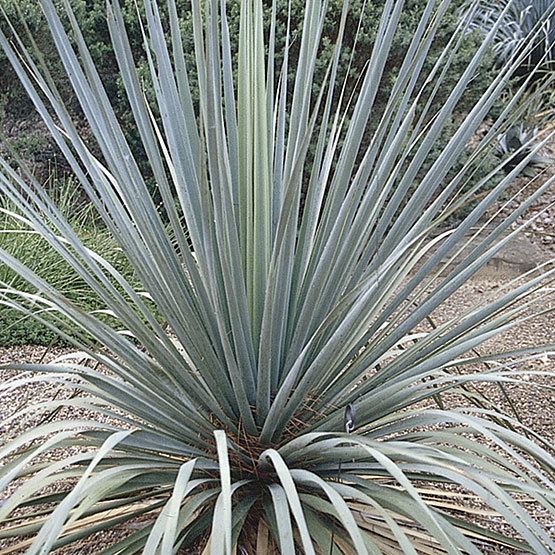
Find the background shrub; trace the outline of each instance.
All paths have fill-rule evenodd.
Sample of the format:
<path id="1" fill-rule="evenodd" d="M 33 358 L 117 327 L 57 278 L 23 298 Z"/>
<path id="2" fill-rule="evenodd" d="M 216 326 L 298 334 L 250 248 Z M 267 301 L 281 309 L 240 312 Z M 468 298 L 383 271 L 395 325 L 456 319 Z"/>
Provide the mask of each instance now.
<path id="1" fill-rule="evenodd" d="M 525 59 L 520 70 L 521 75 L 525 74 L 540 63 L 551 65 L 555 57 L 553 47 L 555 43 L 555 13 L 552 0 L 498 0 L 494 2 L 481 0 L 470 25 L 485 34 L 491 30 L 502 13 L 506 10 L 502 23 L 499 27 L 495 38 L 493 48 L 499 65 L 506 62 L 522 48 L 523 41 L 532 40 L 534 46 L 529 55 Z M 528 39 L 532 34 L 534 38 Z"/>
<path id="2" fill-rule="evenodd" d="M 105 0 L 69 0 L 111 101 L 122 124 L 143 174 L 148 176 L 150 171 L 129 109 L 129 105 L 119 76 L 118 67 L 110 41 L 105 15 Z M 46 171 L 43 176 L 54 166 L 63 172 L 57 150 L 46 132 L 37 138 L 35 131 L 27 129 L 22 132 L 18 123 L 28 118 L 33 109 L 19 81 L 13 73 L 4 55 L 0 52 L 0 111 L 10 127 L 8 134 L 23 158 L 42 163 Z M 352 91 L 362 71 L 374 42 L 385 0 L 364 3 L 360 0 L 353 0 L 350 12 L 356 16 L 349 19 L 345 34 L 346 41 L 339 70 L 339 81 L 347 80 L 346 95 Z M 42 11 L 35 0 L 23 0 L 15 4 L 12 0 L 0 0 L 0 5 L 5 11 L 18 33 L 25 35 L 26 28 L 30 31 L 56 84 L 74 118 L 79 118 L 81 114 L 53 45 Z M 425 6 L 416 0 L 409 0 L 401 18 L 393 49 L 394 55 L 388 62 L 376 106 L 384 107 L 411 38 Z M 154 98 L 142 45 L 143 41 L 136 5 L 133 0 L 120 0 L 133 51 L 139 53 L 135 60 L 148 97 Z M 330 0 L 325 22 L 314 82 L 316 94 L 331 55 L 342 8 L 342 0 Z M 483 37 L 477 32 L 465 37 L 463 45 L 458 51 L 445 81 L 435 100 L 438 107 L 457 79 Z M 465 113 L 483 91 L 492 76 L 494 58 L 493 54 L 483 59 L 480 71 L 458 107 L 459 113 Z M 423 75 L 431 68 L 453 34 L 459 22 L 454 8 L 443 23 L 424 67 Z M 291 7 L 291 40 L 289 74 L 293 81 L 300 39 L 304 3 L 300 0 L 293 0 Z M 177 2 L 186 60 L 190 69 L 194 68 L 191 7 L 189 0 L 182 0 Z M 285 40 L 288 12 L 287 2 L 283 2 L 277 12 L 276 52 L 282 52 Z M 232 49 L 236 53 L 239 30 L 239 2 L 229 3 L 228 12 Z M 198 90 L 195 71 L 190 71 L 192 99 L 198 103 Z M 353 53 L 353 44 L 358 28 L 358 15 L 363 17 L 356 47 Z M 40 144 L 40 161 L 31 146 Z M 269 15 L 272 2 L 265 0 L 265 7 Z M 461 7 L 464 1 L 456 0 L 453 7 Z M 6 24 L 2 19 L 0 26 L 5 31 Z M 83 135 L 87 134 L 87 127 L 83 124 Z M 166 11 L 165 3 L 161 3 L 161 10 Z M 270 17 L 265 17 L 266 25 L 270 21 Z"/>

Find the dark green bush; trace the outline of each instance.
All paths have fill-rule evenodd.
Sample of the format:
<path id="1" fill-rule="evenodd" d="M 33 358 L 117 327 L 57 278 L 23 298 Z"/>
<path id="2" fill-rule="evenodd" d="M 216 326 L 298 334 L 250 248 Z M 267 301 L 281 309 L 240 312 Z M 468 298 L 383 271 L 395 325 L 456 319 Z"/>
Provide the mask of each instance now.
<path id="1" fill-rule="evenodd" d="M 104 0 L 70 0 L 79 24 L 88 43 L 94 61 L 99 68 L 108 94 L 125 128 L 142 171 L 148 176 L 149 170 L 119 77 L 106 23 Z M 347 45 L 342 53 L 341 78 L 347 78 L 347 94 L 354 87 L 374 42 L 384 0 L 364 3 L 360 0 L 352 0 L 351 15 L 345 33 Z M 54 48 L 37 2 L 33 0 L 23 0 L 16 5 L 12 0 L 0 0 L 0 5 L 6 9 L 10 19 L 20 32 L 26 24 L 44 56 L 44 60 L 61 92 L 69 97 L 66 101 L 78 116 L 77 104 L 71 101 L 70 88 L 57 56 L 51 55 Z M 413 0 L 408 0 L 401 19 L 393 51 L 397 54 L 388 63 L 378 98 L 377 110 L 384 107 L 400 64 L 423 9 L 423 3 Z M 6 116 L 16 119 L 25 117 L 31 108 L 28 100 L 9 68 L 5 58 L 0 58 L 0 96 Z M 153 92 L 147 77 L 147 63 L 144 53 L 143 40 L 134 0 L 121 0 L 122 7 L 137 65 L 144 70 L 146 94 L 152 98 Z M 331 0 L 324 28 L 323 46 L 317 63 L 316 88 L 323 77 L 332 50 L 342 9 L 342 0 Z M 442 89 L 448 92 L 473 54 L 481 38 L 475 35 L 468 35 L 458 52 Z M 302 16 L 303 2 L 294 0 L 291 5 L 292 44 L 290 49 L 289 80 L 294 80 L 299 41 L 294 39 L 302 32 Z M 189 1 L 183 0 L 178 6 L 185 50 L 189 67 L 194 65 L 191 10 Z M 451 37 L 458 23 L 457 10 L 453 9 L 440 30 L 425 69 L 430 69 Z M 464 113 L 486 86 L 491 76 L 493 61 L 492 56 L 484 61 L 482 68 L 458 109 Z M 276 33 L 276 52 L 282 52 L 287 21 L 288 3 L 283 2 L 278 14 Z M 228 2 L 229 23 L 232 42 L 239 34 L 239 2 Z M 359 15 L 364 7 L 362 25 L 354 55 L 352 49 L 354 38 L 357 33 Z M 193 100 L 198 101 L 198 91 L 194 79 L 196 72 L 191 71 Z M 439 106 L 443 98 L 441 90 L 435 100 Z M 455 0 L 454 8 L 463 4 L 462 0 Z M 160 2 L 160 9 L 164 13 L 166 3 Z M 46 147 L 45 154 L 54 149 Z M 377 118 L 372 118 L 370 126 L 374 123 Z M 272 6 L 267 0 L 267 10 Z"/>
<path id="2" fill-rule="evenodd" d="M 2 308 L 0 311 L 0 347 L 10 347 L 24 345 L 41 345 L 48 346 L 52 344 L 63 346 L 69 345 L 63 339 L 59 338 L 57 334 L 31 317 L 24 316 L 15 309 L 8 309 Z"/>

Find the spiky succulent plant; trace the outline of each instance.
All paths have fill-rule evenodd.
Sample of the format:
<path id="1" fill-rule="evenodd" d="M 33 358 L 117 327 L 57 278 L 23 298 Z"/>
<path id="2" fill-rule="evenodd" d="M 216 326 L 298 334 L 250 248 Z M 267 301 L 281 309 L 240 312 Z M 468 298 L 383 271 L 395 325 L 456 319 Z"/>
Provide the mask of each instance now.
<path id="1" fill-rule="evenodd" d="M 523 124 L 516 124 L 511 126 L 508 130 L 498 136 L 498 145 L 497 152 L 500 157 L 505 159 L 509 158 L 505 166 L 505 171 L 510 171 L 516 167 L 522 160 L 527 159 L 527 163 L 526 167 L 522 169 L 522 173 L 532 178 L 539 170 L 548 166 L 555 161 L 551 158 L 537 154 L 532 157 L 529 156 L 530 150 L 533 146 L 533 142 L 537 137 L 537 129 L 526 130 Z"/>
<path id="2" fill-rule="evenodd" d="M 352 97 L 336 79 L 349 3 L 345 1 L 334 54 L 316 99 L 312 92 L 326 1 L 307 0 L 294 82 L 287 81 L 291 37 L 285 36 L 284 52 L 276 53 L 277 0 L 269 21 L 263 21 L 263 0 L 242 0 L 239 52 L 231 52 L 224 0 L 193 1 L 196 67 L 185 67 L 175 0 L 168 0 L 168 20 L 162 21 L 156 1 L 144 0 L 144 39 L 157 106 L 146 102 L 116 0 L 107 1 L 108 23 L 129 103 L 163 203 L 156 207 L 122 132 L 67 1 L 59 13 L 52 0 L 41 0 L 51 34 L 98 149 L 92 151 L 72 122 L 38 52 L 27 51 L 19 38 L 0 35 L 1 45 L 104 225 L 112 232 L 144 288 L 136 291 L 111 265 L 82 244 L 33 176 L 0 160 L 2 194 L 17 206 L 21 217 L 77 270 L 127 332 L 120 333 L 71 302 L 14 258 L 0 251 L 0 258 L 41 292 L 34 296 L 3 288 L 1 302 L 28 312 L 27 298 L 59 319 L 59 331 L 79 347 L 81 364 L 66 358 L 47 365 L 11 364 L 10 369 L 26 372 L 1 386 L 1 391 L 44 381 L 74 390 L 79 395 L 24 407 L 2 424 L 4 430 L 17 421 L 28 430 L 2 446 L 0 536 L 14 549 L 43 554 L 99 531 L 140 519 L 104 553 L 173 553 L 197 543 L 214 554 L 249 553 L 479 553 L 485 541 L 540 553 L 554 552 L 555 542 L 520 502 L 532 500 L 554 514 L 553 456 L 550 445 L 530 432 L 517 433 L 518 423 L 487 405 L 447 406 L 441 401 L 447 391 L 463 393 L 468 381 L 512 381 L 519 360 L 535 354 L 515 351 L 509 363 L 498 359 L 482 373 L 475 366 L 485 360 L 472 349 L 522 319 L 553 271 L 541 271 L 432 328 L 426 326 L 433 312 L 511 240 L 511 225 L 554 179 L 542 186 L 511 215 L 478 234 L 467 252 L 460 249 L 526 159 L 485 196 L 454 230 L 441 231 L 442 222 L 487 184 L 487 179 L 465 188 L 465 180 L 512 110 L 509 105 L 458 174 L 449 172 L 519 64 L 518 58 L 502 69 L 425 172 L 423 167 L 498 30 L 498 21 L 435 115 L 429 111 L 469 21 L 462 24 L 429 74 L 422 75 L 423 64 L 450 1 L 426 1 L 386 106 L 374 103 L 404 2 L 387 0 L 368 63 Z M 517 540 L 480 527 L 456 501 L 467 496 L 480 501 L 516 530 Z M 193 104 L 188 83 L 192 71 L 198 80 L 201 102 Z M 34 424 L 61 406 L 69 417 Z"/>
<path id="3" fill-rule="evenodd" d="M 520 49 L 527 40 L 530 44 L 526 45 L 530 53 L 525 60 L 525 64 L 529 69 L 540 63 L 550 63 L 555 59 L 555 13 L 552 0 L 498 0 L 494 2 L 480 0 L 477 4 L 477 8 L 472 19 L 471 28 L 479 29 L 486 35 L 496 24 L 501 17 L 502 23 L 498 28 L 493 44 L 493 48 L 497 55 L 499 63 L 503 64 Z"/>

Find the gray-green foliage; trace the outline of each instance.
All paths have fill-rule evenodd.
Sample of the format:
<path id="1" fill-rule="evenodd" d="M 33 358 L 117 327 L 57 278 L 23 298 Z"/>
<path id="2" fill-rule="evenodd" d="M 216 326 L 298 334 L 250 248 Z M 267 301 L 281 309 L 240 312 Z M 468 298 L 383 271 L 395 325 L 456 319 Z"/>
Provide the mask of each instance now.
<path id="1" fill-rule="evenodd" d="M 492 2 L 485 0 L 480 0 L 472 21 L 472 27 L 481 30 L 485 36 L 501 17 L 503 22 L 498 28 L 493 44 L 493 48 L 497 55 L 498 60 L 501 64 L 515 54 L 525 41 L 528 41 L 529 54 L 524 60 L 524 64 L 527 69 L 533 68 L 539 63 L 551 63 L 555 57 L 555 13 L 553 9 L 553 3 L 549 0 L 499 0 Z"/>
<path id="2" fill-rule="evenodd" d="M 537 142 L 537 129 L 525 129 L 523 124 L 515 124 L 498 137 L 498 151 L 501 158 L 510 158 L 505 166 L 505 171 L 510 171 L 520 164 L 525 159 L 527 159 L 527 166 L 521 171 L 532 178 L 539 170 L 548 166 L 554 162 L 554 160 L 545 156 L 536 155 L 532 157 L 529 156 L 530 150 L 534 148 L 534 143 Z"/>
<path id="3" fill-rule="evenodd" d="M 0 505 L 1 538 L 31 535 L 28 553 L 42 553 L 142 515 L 144 524 L 105 553 L 171 553 L 206 538 L 211 554 L 231 554 L 238 544 L 247 551 L 385 553 L 439 550 L 451 553 L 480 553 L 476 541 L 549 554 L 555 542 L 518 500 L 531 500 L 555 515 L 552 447 L 530 430 L 518 433 L 518 423 L 466 389 L 470 381 L 512 382 L 518 379 L 518 364 L 552 350 L 551 345 L 511 352 L 509 362 L 472 351 L 483 342 L 526 318 L 535 301 L 547 300 L 553 270 L 544 269 L 434 327 L 426 327 L 430 314 L 479 270 L 518 232 L 510 227 L 553 181 L 549 180 L 508 217 L 479 233 L 483 217 L 527 159 L 490 190 L 455 230 L 443 231 L 441 226 L 454 211 L 487 187 L 490 176 L 476 180 L 473 173 L 515 106 L 512 100 L 458 172 L 450 173 L 520 62 L 518 58 L 502 69 L 444 143 L 444 131 L 473 80 L 496 30 L 489 34 L 439 105 L 435 100 L 466 34 L 464 25 L 457 29 L 435 65 L 425 66 L 433 40 L 452 4 L 427 1 L 384 105 L 377 100 L 405 3 L 387 0 L 355 95 L 344 94 L 342 45 L 349 13 L 345 2 L 325 75 L 317 74 L 326 2 L 306 0 L 294 64 L 285 50 L 274 50 L 277 21 L 272 12 L 266 35 L 262 0 L 242 0 L 237 52 L 232 51 L 224 1 L 193 2 L 194 65 L 187 65 L 175 1 L 168 1 L 168 19 L 161 17 L 155 0 L 143 2 L 148 62 L 156 106 L 146 103 L 118 3 L 108 1 L 110 32 L 134 119 L 164 206 L 157 207 L 119 124 L 71 11 L 59 17 L 51 0 L 42 1 L 54 41 L 102 156 L 96 158 L 81 138 L 45 70 L 16 42 L 15 50 L 2 34 L 0 44 L 88 196 L 143 285 L 139 292 L 105 259 L 86 247 L 31 174 L 24 179 L 0 158 L 2 191 L 110 309 L 126 333 L 100 322 L 3 250 L 0 259 L 42 293 L 37 300 L 97 342 L 98 350 L 76 340 L 81 360 L 101 362 L 104 371 L 63 359 L 49 365 L 10 365 L 10 369 L 33 371 L 0 386 L 1 394 L 40 380 L 62 384 L 82 395 L 23 408 L 2 423 L 3 427 L 29 423 L 63 405 L 80 415 L 31 427 L 0 449 L 5 464 L 0 487 L 16 488 Z M 517 541 L 466 521 L 443 487 L 448 482 L 479 498 L 520 535 Z M 444 407 L 442 394 L 453 391 L 469 396 L 469 408 Z M 25 294 L 4 290 L 1 302 L 24 305 Z M 61 480 L 72 484 L 69 492 L 46 494 L 44 488 Z M 38 516 L 23 527 L 16 511 L 23 505 Z M 78 446 L 53 463 L 49 451 Z M 196 75 L 200 102 L 194 103 L 189 78 Z M 475 238 L 463 256 L 459 251 L 469 232 Z M 345 430 L 346 408 L 355 422 Z M 429 154 L 443 144 L 430 166 Z"/>

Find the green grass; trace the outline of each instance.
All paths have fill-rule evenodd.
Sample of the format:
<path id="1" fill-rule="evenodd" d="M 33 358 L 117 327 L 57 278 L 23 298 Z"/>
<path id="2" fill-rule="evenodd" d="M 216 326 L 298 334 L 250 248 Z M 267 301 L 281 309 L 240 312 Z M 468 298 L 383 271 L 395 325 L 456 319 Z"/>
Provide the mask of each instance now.
<path id="1" fill-rule="evenodd" d="M 49 283 L 55 284 L 56 288 L 70 300 L 82 306 L 88 311 L 105 310 L 106 306 L 90 289 L 83 278 L 52 248 L 44 238 L 30 229 L 12 203 L 4 198 L 0 204 L 0 247 L 30 268 Z M 49 185 L 53 190 L 58 210 L 78 232 L 80 238 L 87 247 L 92 249 L 118 270 L 125 278 L 138 287 L 139 283 L 112 235 L 102 224 L 89 203 L 83 198 L 79 189 L 71 179 L 60 183 L 53 177 Z M 59 345 L 65 345 L 69 342 L 61 338 L 47 326 L 15 308 L 0 307 L 0 343 L 2 347 L 27 344 L 48 345 L 54 342 Z M 0 283 L 8 289 L 21 291 L 31 294 L 36 294 L 37 290 L 27 284 L 25 280 L 6 266 L 0 264 Z M 25 307 L 34 312 L 40 309 L 39 302 L 31 298 L 23 303 Z M 52 318 L 46 311 L 40 315 L 48 322 L 52 322 Z M 13 298 L 20 302 L 22 298 L 18 295 Z M 109 321 L 109 315 L 102 318 Z"/>

